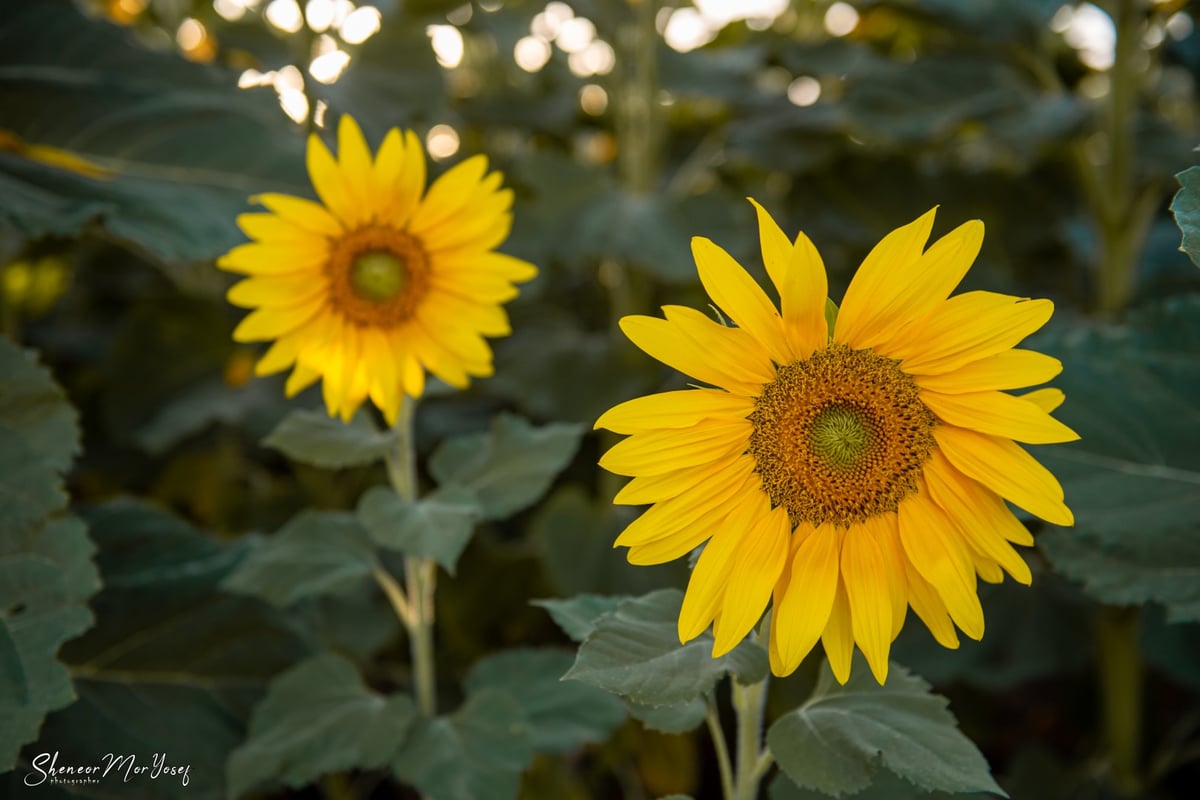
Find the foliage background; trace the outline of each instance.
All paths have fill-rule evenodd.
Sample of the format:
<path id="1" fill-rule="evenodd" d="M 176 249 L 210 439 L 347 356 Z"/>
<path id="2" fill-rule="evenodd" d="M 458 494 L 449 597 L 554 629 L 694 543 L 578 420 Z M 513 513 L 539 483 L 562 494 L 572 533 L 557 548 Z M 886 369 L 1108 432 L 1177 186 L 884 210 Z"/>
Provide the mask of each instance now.
<path id="1" fill-rule="evenodd" d="M 423 463 L 441 440 L 485 431 L 500 411 L 555 425 L 571 445 L 541 465 L 545 494 L 480 526 L 438 591 L 438 660 L 444 708 L 473 703 L 496 719 L 523 711 L 472 687 L 478 659 L 524 645 L 571 646 L 534 598 L 631 594 L 684 584 L 687 565 L 632 569 L 609 545 L 626 518 L 607 503 L 617 485 L 593 466 L 606 441 L 584 430 L 610 404 L 678 383 L 615 333 L 616 318 L 669 303 L 704 305 L 687 253 L 691 235 L 708 235 L 756 270 L 756 233 L 747 194 L 761 200 L 788 230 L 805 229 L 826 259 L 836 300 L 860 258 L 882 234 L 940 203 L 938 234 L 973 216 L 988 224 L 984 251 L 962 287 L 1053 298 L 1058 313 L 1035 344 L 1065 360 L 1063 417 L 1084 440 L 1038 455 L 1062 477 L 1079 525 L 1059 530 L 1035 522 L 1034 587 L 986 586 L 987 637 L 949 653 L 910 623 L 893 656 L 948 696 L 959 721 L 1014 798 L 1193 797 L 1200 772 L 1200 273 L 1183 252 L 1169 203 L 1195 158 L 1200 42 L 1192 3 L 1114 0 L 1107 9 L 1120 35 L 1108 66 L 1075 36 L 1059 0 L 856 0 L 857 24 L 835 36 L 825 0 L 793 0 L 777 18 L 732 21 L 702 48 L 679 54 L 660 35 L 674 4 L 572 0 L 614 57 L 592 76 L 556 44 L 541 70 L 522 70 L 512 55 L 547 9 L 541 2 L 377 0 L 381 30 L 360 44 L 330 40 L 351 58 L 335 83 L 316 81 L 308 65 L 331 45 L 305 25 L 291 35 L 265 20 L 265 5 L 184 0 L 0 0 L 0 279 L 4 335 L 28 350 L 0 347 L 0 758 L 15 796 L 34 753 L 162 752 L 194 766 L 188 796 L 221 797 L 238 780 L 269 796 L 387 796 L 398 786 L 352 733 L 375 723 L 357 716 L 346 732 L 322 728 L 320 715 L 287 723 L 345 749 L 313 789 L 281 789 L 273 777 L 301 785 L 281 756 L 257 751 L 230 761 L 270 680 L 317 652 L 341 653 L 376 691 L 408 686 L 404 638 L 381 592 L 335 553 L 330 564 L 247 596 L 226 580 L 272 538 L 309 524 L 344 525 L 364 492 L 385 480 L 379 465 L 321 469 L 263 443 L 288 412 L 320 406 L 314 391 L 285 402 L 280 381 L 250 378 L 255 352 L 230 341 L 236 318 L 212 259 L 242 239 L 233 222 L 253 192 L 310 194 L 301 158 L 306 129 L 325 135 L 340 113 L 354 113 L 374 144 L 394 125 L 458 138 L 436 171 L 475 151 L 487 153 L 517 191 L 516 228 L 505 249 L 542 267 L 511 308 L 515 334 L 496 343 L 496 377 L 422 402 L 416 423 Z M 667 736 L 590 697 L 562 701 L 592 714 L 576 746 L 507 752 L 493 734 L 489 762 L 444 796 L 604 797 L 719 796 L 710 742 L 701 732 Z M 816 679 L 815 657 L 792 678 L 773 684 L 770 718 L 803 701 Z M 1187 245 L 1198 240 L 1197 172 L 1175 204 Z M 464 45 L 460 59 L 435 55 L 428 25 L 455 27 Z M 262 600 L 308 580 L 326 582 L 294 605 Z M 566 649 L 541 666 L 548 682 L 571 666 Z M 334 681 L 345 662 L 319 662 L 313 685 Z M 856 797 L 927 796 L 904 784 Z M 89 794 L 88 786 L 44 788 L 46 794 Z M 360 686 L 331 707 L 365 703 Z M 777 797 L 810 796 L 780 782 Z"/>

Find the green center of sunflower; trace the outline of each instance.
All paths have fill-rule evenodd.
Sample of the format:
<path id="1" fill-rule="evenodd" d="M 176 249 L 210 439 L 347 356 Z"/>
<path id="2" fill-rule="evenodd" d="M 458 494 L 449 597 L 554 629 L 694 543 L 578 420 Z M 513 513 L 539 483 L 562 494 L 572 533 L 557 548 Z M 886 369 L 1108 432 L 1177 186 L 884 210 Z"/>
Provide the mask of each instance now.
<path id="1" fill-rule="evenodd" d="M 408 271 L 405 264 L 391 252 L 383 251 L 370 251 L 361 254 L 354 259 L 350 272 L 350 283 L 354 292 L 363 299 L 378 303 L 389 301 L 404 290 L 409 281 Z"/>
<path id="2" fill-rule="evenodd" d="M 914 378 L 900 369 L 899 362 L 866 350 L 856 350 L 841 344 L 831 344 L 808 358 L 778 367 L 775 380 L 765 386 L 748 418 L 753 426 L 747 451 L 755 460 L 763 489 L 776 507 L 785 507 L 794 525 L 803 522 L 848 527 L 880 514 L 895 511 L 903 499 L 917 490 L 917 481 L 936 444 L 932 431 L 938 420 L 922 402 Z"/>
<path id="3" fill-rule="evenodd" d="M 809 443 L 815 454 L 825 459 L 831 466 L 841 469 L 852 469 L 868 451 L 871 439 L 868 423 L 861 411 L 848 406 L 832 405 L 823 409 L 816 414 L 809 427 Z"/>

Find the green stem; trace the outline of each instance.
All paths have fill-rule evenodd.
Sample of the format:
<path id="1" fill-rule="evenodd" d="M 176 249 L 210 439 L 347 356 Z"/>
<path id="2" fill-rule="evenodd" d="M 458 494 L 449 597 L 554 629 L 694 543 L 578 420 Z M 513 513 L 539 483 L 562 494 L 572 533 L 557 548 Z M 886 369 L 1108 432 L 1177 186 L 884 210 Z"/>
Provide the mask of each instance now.
<path id="1" fill-rule="evenodd" d="M 387 574 L 387 582 L 381 579 L 377 571 L 376 578 L 382 585 L 408 632 L 414 679 L 414 696 L 419 710 L 426 716 L 433 716 L 436 710 L 436 679 L 433 642 L 434 602 L 436 583 L 436 565 L 431 559 L 408 556 L 404 562 L 406 595 L 401 595 L 391 576 Z M 402 401 L 396 426 L 395 443 L 386 460 L 389 481 L 404 503 L 416 502 L 418 495 L 413 424 L 416 400 L 405 396 Z"/>
<path id="2" fill-rule="evenodd" d="M 762 734 L 764 705 L 766 697 L 767 678 L 760 682 L 744 687 L 735 680 L 731 680 L 732 702 L 737 714 L 737 759 L 735 779 L 735 800 L 756 800 L 760 779 L 770 764 L 769 760 L 764 763 L 764 753 L 760 752 Z"/>
<path id="3" fill-rule="evenodd" d="M 1137 58 L 1140 52 L 1142 14 L 1138 0 L 1112 0 L 1110 8 L 1117 34 L 1113 66 L 1109 72 L 1110 88 L 1104 121 L 1108 150 L 1106 173 L 1097 187 L 1101 194 L 1092 196 L 1099 223 L 1102 253 L 1098 292 L 1098 311 L 1108 316 L 1116 316 L 1125 308 L 1132 294 L 1134 269 L 1144 236 L 1130 217 L 1135 205 L 1135 129 L 1138 85 Z"/>
<path id="4" fill-rule="evenodd" d="M 714 698 L 710 695 L 707 701 L 705 719 L 717 758 L 724 800 L 736 800 L 733 770 L 728 747 Z"/>
<path id="5" fill-rule="evenodd" d="M 1131 796 L 1138 794 L 1141 786 L 1139 772 L 1143 669 L 1139 650 L 1140 609 L 1136 607 L 1106 607 L 1102 608 L 1098 626 L 1100 681 L 1104 729 L 1114 787 L 1123 794 Z"/>

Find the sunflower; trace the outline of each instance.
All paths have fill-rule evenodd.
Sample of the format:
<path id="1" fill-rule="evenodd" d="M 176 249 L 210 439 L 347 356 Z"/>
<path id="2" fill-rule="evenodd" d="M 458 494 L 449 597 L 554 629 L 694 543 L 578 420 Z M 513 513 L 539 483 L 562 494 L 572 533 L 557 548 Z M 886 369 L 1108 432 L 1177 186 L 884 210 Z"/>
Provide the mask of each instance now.
<path id="1" fill-rule="evenodd" d="M 465 387 L 471 378 L 492 375 L 492 351 L 483 337 L 503 336 L 512 332 L 502 304 L 519 294 L 514 285 L 537 275 L 533 264 L 494 251 L 511 229 L 512 190 L 500 188 L 502 175 L 488 170 L 484 156 L 471 157 L 447 171 L 425 191 L 426 167 L 424 149 L 413 132 L 388 131 L 374 160 L 357 122 L 345 115 L 339 120 L 337 160 L 315 134 L 308 137 L 307 168 L 320 202 L 281 194 L 263 194 L 251 199 L 269 212 L 242 214 L 236 221 L 252 242 L 235 247 L 216 262 L 222 269 L 250 276 L 231 287 L 227 297 L 234 305 L 254 309 L 233 331 L 236 341 L 274 341 L 254 369 L 260 376 L 292 369 L 285 390 L 289 398 L 320 379 L 327 411 L 348 421 L 368 396 L 394 425 L 403 395 L 421 396 L 427 371 L 455 387 Z"/>
<path id="2" fill-rule="evenodd" d="M 626 401 L 603 414 L 595 425 L 628 436 L 602 456 L 601 467 L 632 478 L 614 499 L 618 504 L 653 504 L 616 539 L 633 564 L 667 563 L 705 545 L 692 571 L 677 626 L 682 643 L 713 627 L 715 658 L 737 646 L 773 602 L 768 649 L 773 673 L 789 675 L 820 639 L 837 680 L 846 682 L 856 644 L 879 682 L 886 681 L 889 649 L 911 607 L 941 645 L 958 647 L 956 627 L 975 640 L 985 632 L 976 579 L 999 583 L 1004 573 L 1028 585 L 1031 571 L 1013 546 L 1034 541 L 1005 500 L 1055 525 L 1073 524 L 1058 480 L 1018 445 L 1073 441 L 1077 435 L 1049 414 L 1064 399 L 1060 390 L 1042 389 L 1018 397 L 1005 391 L 1045 383 L 1062 370 L 1056 358 L 1013 347 L 1051 318 L 1052 303 L 977 290 L 949 297 L 979 253 L 984 224 L 969 220 L 925 250 L 936 209 L 889 234 L 871 251 L 853 278 L 840 307 L 827 315 L 827 277 L 820 256 L 802 232 L 792 242 L 756 202 L 763 263 L 782 301 L 780 310 L 730 254 L 703 237 L 691 243 L 701 283 L 715 304 L 738 326 L 724 325 L 689 307 L 665 306 L 665 319 L 637 315 L 621 319 L 621 329 L 643 351 L 707 386 L 667 392 Z"/>

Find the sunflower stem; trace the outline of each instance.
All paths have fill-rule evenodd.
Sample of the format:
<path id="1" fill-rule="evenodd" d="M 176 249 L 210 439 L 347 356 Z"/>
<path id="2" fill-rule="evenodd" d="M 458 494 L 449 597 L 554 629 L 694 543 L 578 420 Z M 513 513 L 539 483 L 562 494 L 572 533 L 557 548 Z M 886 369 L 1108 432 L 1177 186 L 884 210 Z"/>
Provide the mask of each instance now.
<path id="1" fill-rule="evenodd" d="M 1141 783 L 1139 772 L 1143 668 L 1139 651 L 1140 611 L 1138 607 L 1119 607 L 1107 606 L 1102 608 L 1098 623 L 1099 667 L 1104 730 L 1113 786 L 1122 794 L 1133 796 L 1140 793 Z"/>
<path id="2" fill-rule="evenodd" d="M 721 781 L 723 797 L 727 800 L 736 800 L 733 770 L 725 735 L 721 724 L 715 700 L 711 695 L 707 699 L 707 705 L 705 719 L 714 747 Z"/>
<path id="3" fill-rule="evenodd" d="M 763 722 L 763 713 L 768 683 L 767 679 L 748 686 L 742 685 L 734 678 L 731 682 L 732 704 L 737 713 L 737 760 L 734 784 L 734 800 L 755 800 L 758 794 L 759 783 L 770 761 L 760 768 L 764 755 L 760 750 Z"/>
<path id="4" fill-rule="evenodd" d="M 383 588 L 408 633 L 414 681 L 414 697 L 419 710 L 426 716 L 433 716 L 436 710 L 436 679 L 433 640 L 434 606 L 436 583 L 436 565 L 431 559 L 411 556 L 404 558 L 405 591 L 401 591 L 393 578 L 380 568 L 376 570 L 376 579 Z M 402 400 L 395 428 L 394 444 L 386 458 L 387 471 L 391 484 L 404 503 L 414 503 L 418 498 L 415 445 L 413 434 L 413 424 L 416 400 L 405 395 Z"/>

